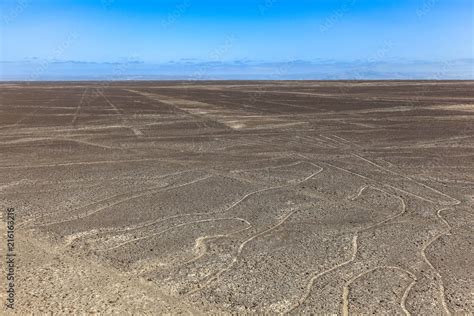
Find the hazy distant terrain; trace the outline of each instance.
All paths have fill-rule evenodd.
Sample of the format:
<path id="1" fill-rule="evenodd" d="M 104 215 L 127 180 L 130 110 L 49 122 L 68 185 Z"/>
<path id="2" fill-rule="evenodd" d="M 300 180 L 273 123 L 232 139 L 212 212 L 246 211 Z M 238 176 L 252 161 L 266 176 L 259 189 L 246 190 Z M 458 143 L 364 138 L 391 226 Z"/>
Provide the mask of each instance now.
<path id="1" fill-rule="evenodd" d="M 0 62 L 0 80 L 25 80 L 29 81 L 46 80 L 157 80 L 171 79 L 192 80 L 252 79 L 261 80 L 328 80 L 351 79 L 359 80 L 394 79 L 427 79 L 438 80 L 443 79 L 470 80 L 474 79 L 474 59 L 462 59 L 442 61 L 400 60 L 392 60 L 384 61 L 375 56 L 362 60 L 341 62 L 332 60 L 318 60 L 314 61 L 296 60 L 290 60 L 282 62 L 263 62 L 246 60 L 228 61 L 201 61 L 196 59 L 180 60 L 174 62 L 156 63 L 143 62 L 130 58 L 117 62 L 87 62 L 32 59 L 18 62 Z"/>
<path id="2" fill-rule="evenodd" d="M 168 82 L 135 82 L 0 83 L 0 205 L 17 209 L 16 248 L 19 264 L 17 286 L 17 312 L 81 313 L 85 312 L 122 313 L 236 312 L 370 314 L 416 314 L 435 315 L 473 312 L 474 149 L 474 81 L 236 81 Z M 133 77 L 133 68 L 120 75 Z M 43 73 L 53 73 L 56 64 Z"/>

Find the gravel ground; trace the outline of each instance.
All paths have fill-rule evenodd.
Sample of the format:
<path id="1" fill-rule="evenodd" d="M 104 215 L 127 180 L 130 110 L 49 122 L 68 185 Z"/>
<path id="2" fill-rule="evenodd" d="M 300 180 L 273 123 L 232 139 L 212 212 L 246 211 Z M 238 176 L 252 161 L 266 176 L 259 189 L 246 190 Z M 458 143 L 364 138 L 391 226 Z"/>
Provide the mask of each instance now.
<path id="1" fill-rule="evenodd" d="M 293 81 L 149 82 L 0 83 L 0 204 L 7 220 L 7 208 L 14 208 L 15 296 L 14 310 L 3 307 L 6 313 L 117 313 L 121 314 L 240 313 L 414 314 L 437 315 L 474 312 L 473 230 L 474 224 L 474 81 L 357 81 L 347 82 Z M 0 291 L 1 304 L 7 301 L 7 261 L 2 259 L 5 290 Z M 2 254 L 7 253 L 7 222 L 0 227 Z"/>

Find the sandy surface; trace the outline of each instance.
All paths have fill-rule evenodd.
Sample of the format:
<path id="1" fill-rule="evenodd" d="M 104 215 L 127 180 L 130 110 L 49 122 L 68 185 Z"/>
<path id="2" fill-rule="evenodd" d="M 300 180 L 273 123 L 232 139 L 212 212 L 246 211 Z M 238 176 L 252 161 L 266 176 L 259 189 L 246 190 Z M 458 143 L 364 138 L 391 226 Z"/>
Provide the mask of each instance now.
<path id="1" fill-rule="evenodd" d="M 153 82 L 0 84 L 0 204 L 3 210 L 15 207 L 15 290 L 15 310 L 9 312 L 161 314 L 235 312 L 367 314 L 371 313 L 440 315 L 473 312 L 474 273 L 473 262 L 474 192 L 474 82 L 250 82 Z M 0 226 L 2 254 L 6 253 L 6 222 Z M 3 288 L 6 289 L 6 260 L 2 258 Z M 2 289 L 0 296 L 5 311 L 6 292 Z"/>

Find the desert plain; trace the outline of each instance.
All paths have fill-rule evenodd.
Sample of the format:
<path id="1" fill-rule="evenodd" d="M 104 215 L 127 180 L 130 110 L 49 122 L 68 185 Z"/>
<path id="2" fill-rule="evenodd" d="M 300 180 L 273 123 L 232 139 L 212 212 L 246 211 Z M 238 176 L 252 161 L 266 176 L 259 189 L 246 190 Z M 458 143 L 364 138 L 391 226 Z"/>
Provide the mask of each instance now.
<path id="1" fill-rule="evenodd" d="M 474 313 L 474 233 L 474 81 L 111 81 L 107 82 L 5 82 L 0 84 L 0 204 L 3 210 L 15 208 L 15 310 L 5 310 L 5 261 L 2 257 L 2 306 L 7 313 L 197 314 L 214 313 L 237 313 L 441 315 Z M 6 223 L 0 226 L 2 255 L 6 246 Z"/>

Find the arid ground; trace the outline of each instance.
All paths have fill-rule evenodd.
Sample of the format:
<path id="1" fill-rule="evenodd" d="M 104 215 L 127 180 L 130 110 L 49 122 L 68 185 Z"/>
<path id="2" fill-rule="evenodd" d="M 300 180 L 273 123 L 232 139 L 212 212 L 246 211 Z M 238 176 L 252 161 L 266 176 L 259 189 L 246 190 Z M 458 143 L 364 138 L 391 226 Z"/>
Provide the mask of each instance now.
<path id="1" fill-rule="evenodd" d="M 218 82 L 136 82 L 0 83 L 0 204 L 3 210 L 15 208 L 16 295 L 14 312 L 93 313 L 188 313 L 233 312 L 372 314 L 413 314 L 436 315 L 473 312 L 474 272 L 474 81 L 422 81 L 342 82 L 293 81 L 226 81 Z M 6 223 L 1 224 L 1 247 L 4 254 Z M 3 305 L 6 298 L 4 270 L 0 294 Z"/>

